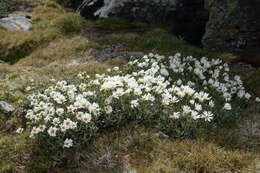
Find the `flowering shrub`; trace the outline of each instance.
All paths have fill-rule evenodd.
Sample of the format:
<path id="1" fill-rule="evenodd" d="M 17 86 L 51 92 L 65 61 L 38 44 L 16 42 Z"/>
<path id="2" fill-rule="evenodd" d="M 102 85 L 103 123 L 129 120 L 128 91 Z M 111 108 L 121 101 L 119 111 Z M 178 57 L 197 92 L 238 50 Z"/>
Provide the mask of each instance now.
<path id="1" fill-rule="evenodd" d="M 242 81 L 239 76 L 234 76 L 233 80 L 229 75 L 229 68 L 227 64 L 218 59 L 214 59 L 210 60 L 204 57 L 199 60 L 192 57 L 183 57 L 178 53 L 168 58 L 162 56 L 150 54 L 140 59 L 132 60 L 126 65 L 123 71 L 119 71 L 118 66 L 108 70 L 108 74 L 96 74 L 93 79 L 84 72 L 77 74 L 77 79 L 57 82 L 57 84 L 48 88 L 41 93 L 33 94 L 28 97 L 31 109 L 27 111 L 26 117 L 30 123 L 31 127 L 31 133 L 30 137 L 38 137 L 56 148 L 64 147 L 62 148 L 78 147 L 88 144 L 93 137 L 101 130 L 111 127 L 119 126 L 131 121 L 153 126 L 173 137 L 191 136 L 195 133 L 198 126 L 210 126 L 223 125 L 227 122 L 238 119 L 243 108 L 248 102 L 251 96 L 245 92 Z"/>

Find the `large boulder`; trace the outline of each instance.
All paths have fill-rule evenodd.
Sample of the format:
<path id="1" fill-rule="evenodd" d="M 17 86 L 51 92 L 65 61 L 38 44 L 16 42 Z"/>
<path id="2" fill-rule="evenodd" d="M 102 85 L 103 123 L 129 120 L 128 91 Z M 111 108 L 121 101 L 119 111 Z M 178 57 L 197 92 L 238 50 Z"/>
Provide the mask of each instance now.
<path id="1" fill-rule="evenodd" d="M 13 30 L 28 31 L 32 30 L 32 26 L 31 21 L 29 18 L 27 18 L 25 14 L 21 13 L 17 14 L 9 14 L 8 17 L 7 17 L 0 19 L 0 26 L 1 26 L 8 30 Z"/>
<path id="2" fill-rule="evenodd" d="M 196 44 L 201 42 L 201 39 L 205 31 L 205 25 L 208 19 L 208 11 L 204 9 L 204 0 L 198 0 L 194 1 L 188 0 L 86 0 L 78 7 L 77 11 L 83 16 L 87 18 L 97 18 L 118 17 L 126 19 L 132 21 L 139 21 L 151 23 L 157 23 L 166 25 L 171 26 L 173 34 L 179 35 L 186 40 Z"/>
<path id="3" fill-rule="evenodd" d="M 85 0 L 82 4 L 78 9 L 81 15 L 88 18 L 95 17 L 103 18 L 110 17 L 119 17 L 131 20 L 139 20 L 149 22 L 159 21 L 161 22 L 169 19 L 175 15 L 175 11 L 181 6 L 180 0 Z"/>
<path id="4" fill-rule="evenodd" d="M 217 0 L 205 0 L 205 7 L 209 12 L 210 16 L 206 28 L 206 32 L 202 40 L 203 47 L 208 50 L 223 52 L 230 52 L 240 54 L 247 52 L 257 52 L 259 48 L 260 44 L 260 0 L 225 0 L 221 1 Z"/>

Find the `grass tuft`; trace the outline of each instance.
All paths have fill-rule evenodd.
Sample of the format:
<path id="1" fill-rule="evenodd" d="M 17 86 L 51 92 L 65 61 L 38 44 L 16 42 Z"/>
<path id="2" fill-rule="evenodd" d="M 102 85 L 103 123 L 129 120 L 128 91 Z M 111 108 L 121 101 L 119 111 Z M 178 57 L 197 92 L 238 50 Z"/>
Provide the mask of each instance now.
<path id="1" fill-rule="evenodd" d="M 68 13 L 58 17 L 57 19 L 53 21 L 53 26 L 57 28 L 60 34 L 61 33 L 63 35 L 69 35 L 76 34 L 80 34 L 82 30 L 83 30 L 85 25 L 84 26 L 84 21 L 83 17 L 80 16 L 74 13 Z"/>

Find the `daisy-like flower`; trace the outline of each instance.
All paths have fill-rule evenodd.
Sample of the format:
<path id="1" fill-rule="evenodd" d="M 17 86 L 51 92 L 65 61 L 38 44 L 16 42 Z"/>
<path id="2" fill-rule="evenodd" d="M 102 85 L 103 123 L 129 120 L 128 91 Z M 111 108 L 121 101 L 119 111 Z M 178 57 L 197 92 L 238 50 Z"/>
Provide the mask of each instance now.
<path id="1" fill-rule="evenodd" d="M 73 129 L 77 128 L 77 122 L 72 122 L 71 125 L 71 129 Z"/>
<path id="2" fill-rule="evenodd" d="M 134 108 L 138 106 L 139 105 L 138 100 L 132 100 L 131 103 L 131 108 Z"/>
<path id="3" fill-rule="evenodd" d="M 73 105 L 71 105 L 67 107 L 67 111 L 70 112 L 72 112 L 73 113 L 75 109 Z"/>
<path id="4" fill-rule="evenodd" d="M 91 114 L 87 113 L 85 113 L 82 119 L 85 123 L 89 123 L 91 120 Z"/>
<path id="5" fill-rule="evenodd" d="M 252 96 L 248 93 L 247 93 L 244 95 L 246 99 L 250 99 L 251 97 Z"/>
<path id="6" fill-rule="evenodd" d="M 53 125 L 58 126 L 60 122 L 59 118 L 54 118 L 52 122 Z"/>
<path id="7" fill-rule="evenodd" d="M 231 110 L 232 108 L 230 104 L 229 103 L 225 103 L 224 107 L 222 108 L 226 110 Z"/>
<path id="8" fill-rule="evenodd" d="M 71 139 L 66 138 L 66 141 L 65 139 L 63 147 L 68 148 L 72 147 L 73 145 L 73 140 Z"/>
<path id="9" fill-rule="evenodd" d="M 185 105 L 183 106 L 182 107 L 183 111 L 186 115 L 187 114 L 191 112 L 191 108 L 189 106 Z"/>
<path id="10" fill-rule="evenodd" d="M 169 76 L 169 72 L 164 68 L 163 67 L 160 71 L 160 73 L 164 76 Z"/>
<path id="11" fill-rule="evenodd" d="M 39 133 L 40 132 L 43 132 L 46 128 L 46 126 L 44 125 L 40 125 L 38 128 Z"/>
<path id="12" fill-rule="evenodd" d="M 201 117 L 199 116 L 197 111 L 193 111 L 192 109 L 191 113 L 191 117 L 195 120 L 199 118 Z"/>
<path id="13" fill-rule="evenodd" d="M 33 116 L 34 118 L 33 111 L 28 111 L 26 115 L 25 116 L 26 118 L 32 120 Z"/>
<path id="14" fill-rule="evenodd" d="M 56 135 L 57 129 L 56 127 L 50 127 L 48 130 L 48 134 L 53 137 L 57 136 Z"/>
<path id="15" fill-rule="evenodd" d="M 31 134 L 36 135 L 34 134 L 38 134 L 39 131 L 38 130 L 36 127 L 33 127 L 31 131 Z"/>
<path id="16" fill-rule="evenodd" d="M 109 104 L 108 106 L 104 106 L 106 107 L 104 108 L 106 113 L 108 114 L 112 113 L 112 109 L 113 110 L 111 106 Z"/>
<path id="17" fill-rule="evenodd" d="M 70 129 L 72 126 L 72 122 L 68 117 L 67 119 L 63 121 L 63 125 L 64 125 L 66 129 Z"/>
<path id="18" fill-rule="evenodd" d="M 171 116 L 170 114 L 170 118 L 175 119 L 179 119 L 180 117 L 180 112 L 174 112 Z"/>
<path id="19" fill-rule="evenodd" d="M 199 104 L 195 103 L 195 110 L 200 111 L 202 110 L 202 106 Z"/>
<path id="20" fill-rule="evenodd" d="M 50 108 L 48 112 L 49 117 L 50 116 L 53 116 L 55 112 L 55 109 L 54 108 Z"/>
<path id="21" fill-rule="evenodd" d="M 256 102 L 260 102 L 260 98 L 258 97 L 256 97 L 255 100 Z"/>
<path id="22" fill-rule="evenodd" d="M 39 104 L 39 108 L 42 109 L 46 108 L 45 107 L 45 103 L 44 102 L 40 102 Z"/>
<path id="23" fill-rule="evenodd" d="M 214 105 L 214 101 L 210 100 L 209 103 L 209 105 L 211 108 L 214 107 L 215 103 Z"/>
<path id="24" fill-rule="evenodd" d="M 231 99 L 231 94 L 227 93 L 224 93 L 223 95 L 226 101 L 230 101 Z"/>
<path id="25" fill-rule="evenodd" d="M 20 134 L 25 130 L 22 128 L 18 128 L 16 131 L 16 133 Z"/>
<path id="26" fill-rule="evenodd" d="M 82 120 L 84 113 L 82 112 L 78 112 L 76 115 L 76 117 L 78 120 Z"/>
<path id="27" fill-rule="evenodd" d="M 64 113 L 64 109 L 62 108 L 58 108 L 56 111 L 56 113 L 60 116 Z"/>
<path id="28" fill-rule="evenodd" d="M 204 111 L 203 114 L 203 116 L 202 116 L 205 120 L 206 121 L 210 122 L 213 118 L 213 114 L 209 111 Z"/>

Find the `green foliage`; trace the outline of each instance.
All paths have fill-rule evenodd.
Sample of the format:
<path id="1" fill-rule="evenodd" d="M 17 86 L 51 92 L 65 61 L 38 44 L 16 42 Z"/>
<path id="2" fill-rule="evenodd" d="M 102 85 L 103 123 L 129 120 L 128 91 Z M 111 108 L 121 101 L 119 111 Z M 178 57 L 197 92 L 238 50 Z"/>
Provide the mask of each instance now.
<path id="1" fill-rule="evenodd" d="M 84 19 L 80 16 L 74 13 L 67 13 L 57 18 L 53 23 L 53 24 L 58 30 L 61 34 L 66 35 L 77 34 L 81 33 L 81 32 L 84 28 Z"/>
<path id="2" fill-rule="evenodd" d="M 96 21 L 94 25 L 94 29 L 95 29 L 106 32 L 110 32 L 124 30 L 132 30 L 141 29 L 139 28 L 145 29 L 147 26 L 143 24 L 139 23 L 131 23 L 125 20 L 119 18 L 111 17 L 110 18 L 100 19 Z"/>
<path id="3" fill-rule="evenodd" d="M 14 4 L 13 0 L 0 0 L 0 18 L 7 16 L 8 12 L 10 12 L 11 9 L 12 11 L 12 9 L 14 5 Z"/>

